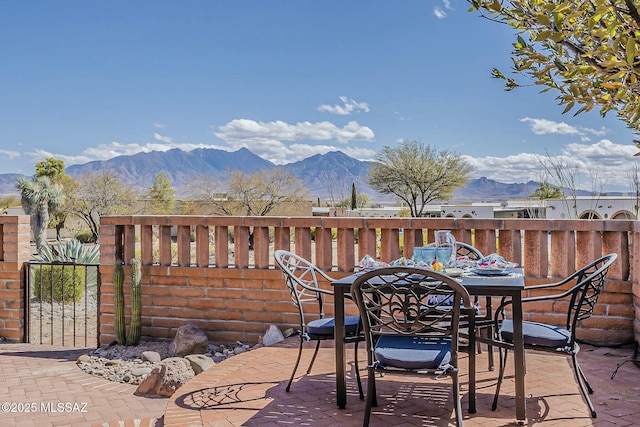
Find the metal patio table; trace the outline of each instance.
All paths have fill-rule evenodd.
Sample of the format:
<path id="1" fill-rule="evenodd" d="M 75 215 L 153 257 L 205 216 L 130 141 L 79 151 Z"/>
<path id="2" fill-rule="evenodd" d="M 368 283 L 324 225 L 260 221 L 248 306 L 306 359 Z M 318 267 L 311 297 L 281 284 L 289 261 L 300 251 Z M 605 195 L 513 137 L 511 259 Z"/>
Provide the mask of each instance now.
<path id="1" fill-rule="evenodd" d="M 515 363 L 516 419 L 519 424 L 524 424 L 526 420 L 525 377 L 526 369 L 524 344 L 522 326 L 522 292 L 524 288 L 524 273 L 522 268 L 513 268 L 509 276 L 496 276 L 464 275 L 460 277 L 462 285 L 466 288 L 470 295 L 511 298 L 512 299 L 514 332 L 513 345 L 485 339 L 478 339 L 484 342 L 490 341 L 495 345 L 499 345 L 513 349 Z M 344 410 L 347 402 L 345 344 L 344 318 L 345 314 L 344 295 L 349 293 L 352 284 L 361 273 L 355 273 L 348 276 L 335 280 L 332 285 L 334 289 L 336 380 L 336 394 L 338 407 Z M 476 392 L 475 357 L 470 357 L 469 376 L 469 413 L 476 413 Z M 470 342 L 470 348 L 475 349 L 473 338 Z"/>

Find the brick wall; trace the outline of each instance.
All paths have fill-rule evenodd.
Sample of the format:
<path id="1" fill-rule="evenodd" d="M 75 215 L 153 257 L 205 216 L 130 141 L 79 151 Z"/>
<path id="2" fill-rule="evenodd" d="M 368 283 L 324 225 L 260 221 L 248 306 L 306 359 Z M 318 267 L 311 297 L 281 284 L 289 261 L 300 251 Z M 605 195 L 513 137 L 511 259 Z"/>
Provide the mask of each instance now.
<path id="1" fill-rule="evenodd" d="M 255 343 L 270 324 L 283 325 L 293 324 L 297 320 L 280 272 L 273 270 L 161 267 L 142 267 L 142 314 L 143 336 L 167 339 L 173 338 L 178 327 L 187 323 L 194 324 L 207 332 L 211 340 L 221 342 L 241 341 Z M 100 331 L 102 344 L 115 340 L 112 280 L 108 280 L 113 269 L 103 268 L 102 275 Z M 127 325 L 128 323 L 128 276 L 125 281 L 125 298 L 127 306 Z M 125 267 L 125 274 L 129 274 L 129 267 Z"/>
<path id="2" fill-rule="evenodd" d="M 502 255 L 525 265 L 526 285 L 545 283 L 568 275 L 600 254 L 615 252 L 620 256 L 610 270 L 605 287 L 593 317 L 582 323 L 579 338 L 601 344 L 633 343 L 636 314 L 633 291 L 637 286 L 633 241 L 637 221 L 444 220 L 333 218 L 329 219 L 307 218 L 187 217 L 136 217 L 103 217 L 101 228 L 101 345 L 114 341 L 112 268 L 116 258 L 129 259 L 138 253 L 143 260 L 142 274 L 143 316 L 143 336 L 160 339 L 171 339 L 180 325 L 192 323 L 206 330 L 212 340 L 255 343 L 272 323 L 283 329 L 297 326 L 297 316 L 280 272 L 273 267 L 272 250 L 290 249 L 321 266 L 336 278 L 349 274 L 363 253 L 376 251 L 376 229 L 381 229 L 382 250 L 378 255 L 384 260 L 393 259 L 422 243 L 423 235 L 439 228 L 452 228 L 458 239 L 469 242 L 472 229 L 477 243 L 487 254 L 496 250 L 496 230 L 499 230 L 498 247 Z M 562 303 L 542 303 L 528 308 L 525 319 L 551 322 L 561 327 L 564 323 Z M 171 243 L 166 229 L 178 225 L 177 249 L 161 248 Z M 227 237 L 232 226 L 235 232 L 233 261 L 227 251 Z M 250 252 L 246 239 L 236 238 L 247 235 L 250 226 L 255 234 L 255 248 Z M 152 262 L 151 251 L 160 252 L 160 260 Z M 552 230 L 551 247 L 547 248 L 547 230 Z M 190 229 L 196 231 L 195 243 L 188 239 Z M 337 239 L 331 239 L 332 231 L 337 229 Z M 354 241 L 354 230 L 358 230 L 358 242 Z M 176 252 L 176 259 L 171 260 L 171 251 Z M 403 229 L 404 243 L 398 238 Z M 548 271 L 553 278 L 542 277 Z M 215 229 L 216 239 L 209 232 Z M 249 263 L 251 253 L 255 259 Z"/>
<path id="3" fill-rule="evenodd" d="M 25 308 L 24 287 L 24 271 L 23 264 L 30 259 L 30 228 L 28 216 L 9 216 L 1 215 L 0 220 L 0 336 L 5 337 L 8 341 L 19 342 L 24 341 L 24 312 Z"/>

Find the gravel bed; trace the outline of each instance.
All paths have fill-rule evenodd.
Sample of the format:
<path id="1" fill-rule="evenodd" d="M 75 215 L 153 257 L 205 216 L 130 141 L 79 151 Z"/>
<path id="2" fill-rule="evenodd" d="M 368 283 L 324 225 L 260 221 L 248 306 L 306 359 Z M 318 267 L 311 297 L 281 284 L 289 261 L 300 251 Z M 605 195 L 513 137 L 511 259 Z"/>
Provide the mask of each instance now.
<path id="1" fill-rule="evenodd" d="M 136 346 L 111 345 L 99 348 L 78 358 L 77 366 L 86 373 L 111 381 L 136 385 L 140 384 L 158 363 L 143 360 L 142 353 L 146 351 L 157 352 L 162 360 L 171 357 L 169 349 L 170 342 L 142 342 Z M 237 354 L 243 353 L 261 345 L 252 346 L 238 342 L 234 344 L 209 345 L 209 351 L 205 355 L 209 356 L 215 363 L 219 363 Z"/>

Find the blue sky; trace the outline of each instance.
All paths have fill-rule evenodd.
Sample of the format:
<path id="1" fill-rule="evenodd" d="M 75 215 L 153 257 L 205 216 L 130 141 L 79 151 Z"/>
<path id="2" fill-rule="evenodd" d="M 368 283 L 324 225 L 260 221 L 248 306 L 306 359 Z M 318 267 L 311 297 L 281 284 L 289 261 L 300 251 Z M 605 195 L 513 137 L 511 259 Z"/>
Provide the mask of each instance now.
<path id="1" fill-rule="evenodd" d="M 629 191 L 628 173 L 636 162 L 632 132 L 612 114 L 602 119 L 597 112 L 577 116 L 563 115 L 552 93 L 542 94 L 533 87 L 505 93 L 502 82 L 489 77 L 493 66 L 509 72 L 512 29 L 479 18 L 464 0 L 240 1 L 121 1 L 89 2 L 77 0 L 0 2 L 0 173 L 34 174 L 34 163 L 52 155 L 70 165 L 152 150 L 214 148 L 235 151 L 243 146 L 278 165 L 300 160 L 318 153 L 339 150 L 362 160 L 372 159 L 383 146 L 394 146 L 401 139 L 415 139 L 464 156 L 475 168 L 474 177 L 485 176 L 503 182 L 522 182 L 541 177 L 540 157 L 562 156 L 568 166 L 585 172 L 579 186 L 592 191 L 595 176 L 601 189 Z"/>

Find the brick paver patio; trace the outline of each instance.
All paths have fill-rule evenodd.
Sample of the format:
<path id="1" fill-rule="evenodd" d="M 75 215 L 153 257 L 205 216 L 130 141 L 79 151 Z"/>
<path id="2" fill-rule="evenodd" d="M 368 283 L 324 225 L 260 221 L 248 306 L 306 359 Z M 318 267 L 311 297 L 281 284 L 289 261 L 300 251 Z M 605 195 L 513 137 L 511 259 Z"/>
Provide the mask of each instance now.
<path id="1" fill-rule="evenodd" d="M 335 406 L 333 348 L 323 348 L 311 375 L 298 377 L 289 394 L 283 390 L 296 354 L 296 338 L 289 338 L 284 345 L 260 349 L 236 356 L 200 374 L 183 387 L 170 399 L 154 399 L 134 396 L 135 386 L 112 383 L 86 374 L 75 367 L 75 359 L 84 351 L 23 344 L 0 344 L 0 403 L 35 404 L 37 411 L 29 413 L 0 412 L 0 426 L 167 426 L 239 426 L 314 425 L 361 426 L 364 404 L 358 398 L 352 374 L 349 379 L 349 399 L 347 409 L 341 410 Z M 592 420 L 582 399 L 568 359 L 548 354 L 527 353 L 527 410 L 529 426 L 634 426 L 640 424 L 640 370 L 631 361 L 622 365 L 614 379 L 610 378 L 618 363 L 630 360 L 633 354 L 633 346 L 614 349 L 585 346 L 579 357 L 582 365 L 595 390 L 592 399 L 598 412 L 598 419 Z M 454 425 L 449 379 L 414 382 L 411 377 L 388 376 L 378 381 L 380 407 L 374 408 L 371 425 L 439 426 Z M 467 414 L 467 376 L 464 355 L 461 376 L 465 425 L 475 427 L 514 425 L 513 379 L 508 371 L 497 412 L 490 409 L 497 373 L 487 371 L 486 352 L 479 356 L 478 414 Z M 50 409 L 61 403 L 87 403 L 74 411 L 54 412 Z M 307 362 L 312 350 L 308 348 L 301 363 Z"/>

